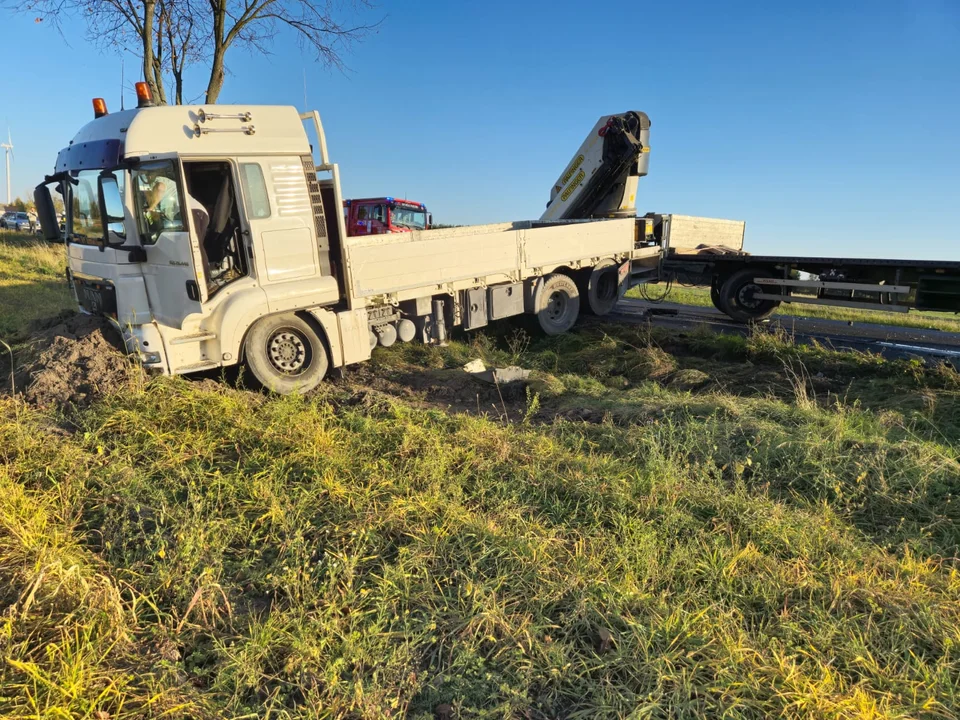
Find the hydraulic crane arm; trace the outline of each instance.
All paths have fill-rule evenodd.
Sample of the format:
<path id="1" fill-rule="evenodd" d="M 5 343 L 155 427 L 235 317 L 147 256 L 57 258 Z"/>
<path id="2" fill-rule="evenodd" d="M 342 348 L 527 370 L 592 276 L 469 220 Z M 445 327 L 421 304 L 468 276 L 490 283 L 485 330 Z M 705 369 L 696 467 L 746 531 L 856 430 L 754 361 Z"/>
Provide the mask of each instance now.
<path id="1" fill-rule="evenodd" d="M 563 173 L 554 184 L 547 207 L 540 219 L 544 221 L 614 217 L 634 217 L 636 213 L 636 194 L 639 177 L 647 175 L 649 160 L 649 136 L 650 120 L 644 112 L 631 111 L 621 114 L 601 117 Z"/>

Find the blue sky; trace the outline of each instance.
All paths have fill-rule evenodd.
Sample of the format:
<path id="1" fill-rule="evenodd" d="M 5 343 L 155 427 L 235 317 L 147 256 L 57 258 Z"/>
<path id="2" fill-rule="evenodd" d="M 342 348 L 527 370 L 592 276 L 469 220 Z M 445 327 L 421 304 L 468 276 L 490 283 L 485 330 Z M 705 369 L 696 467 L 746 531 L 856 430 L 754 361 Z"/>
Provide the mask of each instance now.
<path id="1" fill-rule="evenodd" d="M 650 175 L 641 181 L 638 210 L 746 219 L 748 250 L 761 253 L 960 259 L 960 3 L 955 0 L 811 0 L 803 3 L 705 0 L 576 2 L 569 0 L 486 0 L 480 4 L 449 0 L 383 1 L 367 18 L 385 17 L 379 31 L 347 53 L 348 72 L 326 69 L 300 53 L 290 36 L 278 38 L 273 55 L 263 57 L 236 51 L 220 102 L 303 104 L 305 70 L 309 105 L 322 113 L 333 159 L 340 163 L 345 196 L 397 195 L 425 202 L 439 223 L 476 223 L 539 217 L 552 184 L 599 115 L 634 109 L 646 111 L 652 119 Z M 89 99 L 102 94 L 111 109 L 119 108 L 119 58 L 86 45 L 79 27 L 62 40 L 53 28 L 4 11 L 0 15 L 0 59 L 9 85 L 0 96 L 0 131 L 9 121 L 15 146 L 13 193 L 23 195 L 51 168 L 57 152 L 92 115 Z M 206 79 L 196 75 L 188 83 L 198 96 Z M 127 59 L 128 85 L 137 64 Z"/>

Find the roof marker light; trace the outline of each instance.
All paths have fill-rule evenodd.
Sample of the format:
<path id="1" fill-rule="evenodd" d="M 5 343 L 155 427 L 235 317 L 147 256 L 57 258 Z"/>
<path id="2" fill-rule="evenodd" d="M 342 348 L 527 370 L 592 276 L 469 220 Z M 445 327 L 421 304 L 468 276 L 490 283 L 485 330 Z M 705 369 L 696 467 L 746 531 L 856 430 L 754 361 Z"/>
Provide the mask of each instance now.
<path id="1" fill-rule="evenodd" d="M 92 102 L 94 113 L 95 118 L 99 118 L 104 116 L 108 114 L 108 112 L 105 100 L 102 98 L 94 98 Z"/>
<path id="2" fill-rule="evenodd" d="M 137 82 L 135 85 L 136 93 L 138 101 L 138 108 L 150 107 L 154 105 L 152 94 L 149 85 L 145 82 Z"/>

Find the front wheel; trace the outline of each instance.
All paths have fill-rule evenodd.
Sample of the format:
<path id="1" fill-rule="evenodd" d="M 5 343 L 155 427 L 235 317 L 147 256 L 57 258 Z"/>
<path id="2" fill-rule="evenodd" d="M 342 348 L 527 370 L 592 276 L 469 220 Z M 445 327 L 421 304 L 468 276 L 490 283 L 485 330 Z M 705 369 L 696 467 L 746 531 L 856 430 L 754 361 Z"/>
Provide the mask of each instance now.
<path id="1" fill-rule="evenodd" d="M 756 282 L 756 278 L 773 277 L 768 271 L 745 269 L 732 274 L 721 286 L 719 294 L 719 308 L 733 319 L 739 322 L 746 323 L 762 320 L 772 314 L 780 304 L 780 301 L 758 298 L 757 295 L 765 292 L 766 288 Z"/>
<path id="2" fill-rule="evenodd" d="M 284 314 L 265 318 L 257 322 L 248 334 L 244 344 L 245 361 L 257 385 L 267 390 L 281 394 L 305 393 L 317 387 L 327 373 L 329 362 L 323 341 L 306 321 L 294 314 Z"/>
<path id="3" fill-rule="evenodd" d="M 535 295 L 534 302 L 534 313 L 540 329 L 547 335 L 558 335 L 566 332 L 573 327 L 579 315 L 580 301 L 579 292 L 575 283 L 572 279 L 565 275 L 555 273 L 545 276 Z"/>

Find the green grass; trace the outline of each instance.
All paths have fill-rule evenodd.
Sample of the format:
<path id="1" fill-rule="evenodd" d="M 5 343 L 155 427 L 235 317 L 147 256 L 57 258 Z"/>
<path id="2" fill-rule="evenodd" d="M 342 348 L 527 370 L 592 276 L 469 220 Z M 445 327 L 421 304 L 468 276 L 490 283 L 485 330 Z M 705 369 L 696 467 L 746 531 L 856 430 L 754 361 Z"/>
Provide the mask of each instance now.
<path id="1" fill-rule="evenodd" d="M 851 308 L 784 303 L 780 305 L 774 316 L 796 316 L 889 325 L 956 332 L 960 332 L 960 318 L 955 314 L 947 313 L 910 311 L 905 313 L 865 310 Z M 712 307 L 708 288 L 674 286 L 664 300 L 671 302 L 701 307 Z M 660 297 L 664 289 L 654 285 L 650 290 L 651 297 Z M 628 292 L 628 297 L 640 298 L 639 290 L 635 288 Z"/>
<path id="2" fill-rule="evenodd" d="M 960 718 L 960 510 L 960 377 L 949 369 L 794 345 L 781 333 L 722 338 L 699 332 L 678 336 L 646 328 L 610 326 L 532 342 L 521 334 L 477 337 L 441 348 L 405 345 L 377 352 L 370 368 L 309 398 L 270 397 L 217 383 L 158 378 L 65 418 L 0 397 L 0 718 L 431 718 L 442 703 L 458 718 Z M 458 376 L 454 368 L 476 356 L 535 370 L 527 400 L 503 401 L 511 419 L 445 411 L 443 393 L 415 402 L 371 389 L 370 378 L 399 379 L 412 370 Z"/>
<path id="3" fill-rule="evenodd" d="M 0 230 L 0 339 L 8 340 L 26 327 L 31 321 L 54 316 L 63 310 L 75 308 L 76 304 L 65 282 L 66 257 L 63 245 L 45 243 L 28 234 Z"/>

